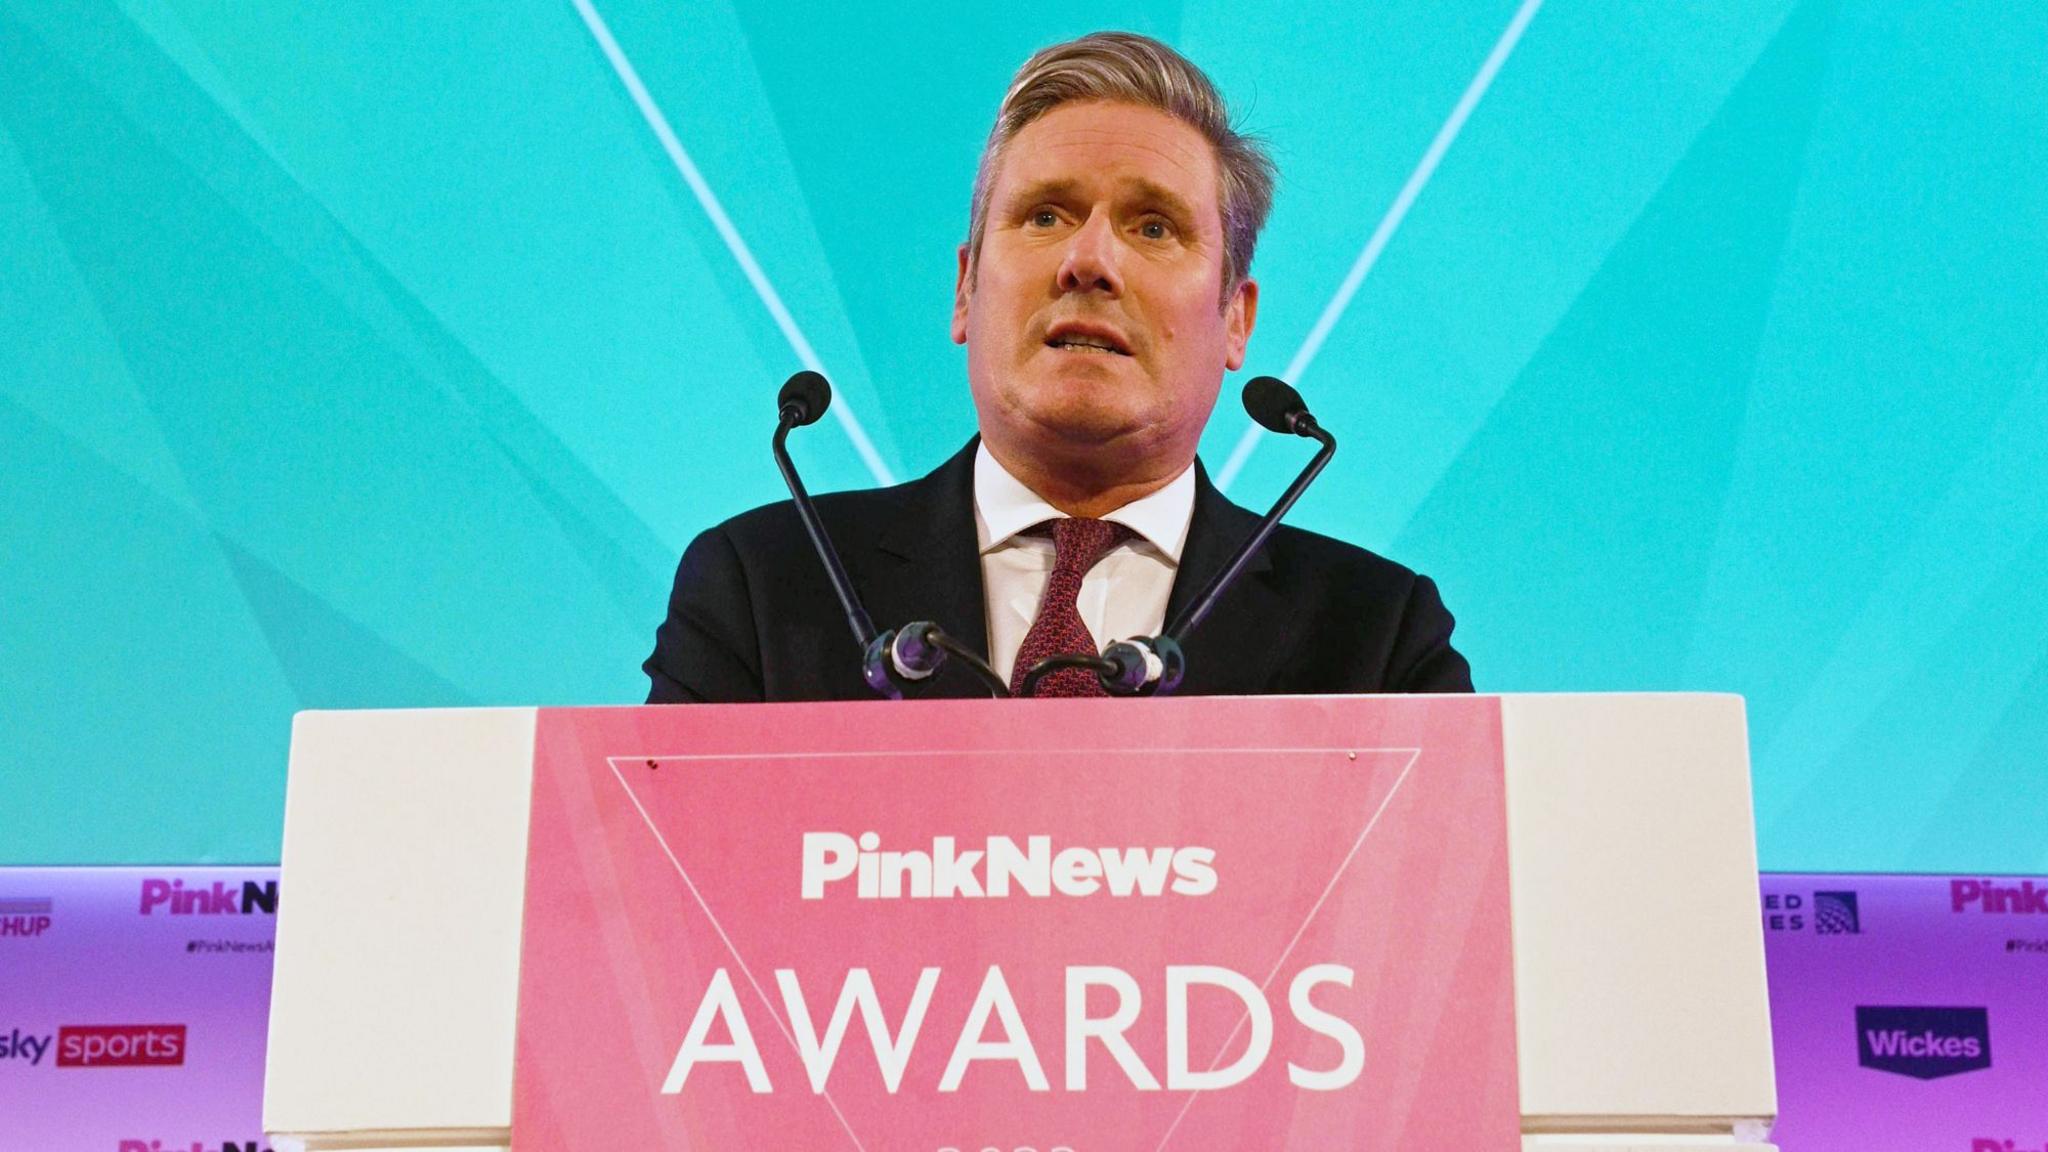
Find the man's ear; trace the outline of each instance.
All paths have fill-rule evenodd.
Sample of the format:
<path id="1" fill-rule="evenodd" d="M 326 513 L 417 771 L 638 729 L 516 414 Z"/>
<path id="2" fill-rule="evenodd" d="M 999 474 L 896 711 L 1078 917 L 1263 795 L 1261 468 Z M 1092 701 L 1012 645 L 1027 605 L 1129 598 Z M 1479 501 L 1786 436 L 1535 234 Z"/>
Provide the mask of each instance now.
<path id="1" fill-rule="evenodd" d="M 951 331 L 953 343 L 965 345 L 967 338 L 967 322 L 972 286 L 969 244 L 961 243 L 957 251 L 956 289 Z"/>
<path id="2" fill-rule="evenodd" d="M 1248 277 L 1238 287 L 1225 307 L 1226 365 L 1230 371 L 1241 367 L 1245 358 L 1247 345 L 1256 321 L 1258 297 L 1258 283 Z"/>

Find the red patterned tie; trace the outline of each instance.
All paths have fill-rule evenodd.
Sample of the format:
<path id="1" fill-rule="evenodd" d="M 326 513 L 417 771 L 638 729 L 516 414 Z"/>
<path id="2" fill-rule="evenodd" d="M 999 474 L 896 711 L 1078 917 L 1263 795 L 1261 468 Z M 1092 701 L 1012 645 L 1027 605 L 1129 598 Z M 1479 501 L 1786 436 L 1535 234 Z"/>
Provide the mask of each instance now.
<path id="1" fill-rule="evenodd" d="M 1011 679 L 1012 692 L 1021 694 L 1024 677 L 1035 664 L 1050 656 L 1066 653 L 1097 653 L 1099 647 L 1078 613 L 1077 600 L 1084 575 L 1112 549 L 1136 533 L 1124 525 L 1098 519 L 1068 518 L 1051 520 L 1032 531 L 1041 533 L 1049 525 L 1055 548 L 1055 561 L 1037 614 L 1018 651 Z M 1094 672 L 1083 669 L 1064 669 L 1039 679 L 1033 695 L 1037 697 L 1107 696 Z"/>

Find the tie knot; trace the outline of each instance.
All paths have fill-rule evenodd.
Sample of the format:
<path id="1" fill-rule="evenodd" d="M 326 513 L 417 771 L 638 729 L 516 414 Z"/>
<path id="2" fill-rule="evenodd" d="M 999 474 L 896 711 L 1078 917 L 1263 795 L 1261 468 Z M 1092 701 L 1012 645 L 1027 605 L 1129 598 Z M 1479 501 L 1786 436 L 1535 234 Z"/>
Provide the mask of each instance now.
<path id="1" fill-rule="evenodd" d="M 1049 522 L 1055 549 L 1054 570 L 1079 575 L 1091 570 L 1112 548 L 1136 535 L 1133 530 L 1122 524 L 1099 519 L 1079 518 L 1060 518 Z"/>

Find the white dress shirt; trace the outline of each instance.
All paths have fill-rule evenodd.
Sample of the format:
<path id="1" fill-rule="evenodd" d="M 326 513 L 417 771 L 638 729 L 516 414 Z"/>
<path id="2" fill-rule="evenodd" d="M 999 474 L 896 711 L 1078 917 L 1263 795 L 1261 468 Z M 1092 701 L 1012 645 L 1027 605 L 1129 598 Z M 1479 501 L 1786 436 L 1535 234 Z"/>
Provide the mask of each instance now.
<path id="1" fill-rule="evenodd" d="M 974 507 L 984 585 L 990 664 L 1006 681 L 1011 678 L 1016 655 L 1035 617 L 1055 561 L 1052 539 L 1022 534 L 1039 523 L 1066 516 L 1033 492 L 996 461 L 984 443 L 977 450 L 974 475 Z M 1192 465 L 1164 488 L 1101 517 L 1132 529 L 1138 535 L 1114 548 L 1084 576 L 1076 604 L 1080 615 L 1099 648 L 1115 640 L 1160 632 L 1191 518 L 1195 489 Z"/>

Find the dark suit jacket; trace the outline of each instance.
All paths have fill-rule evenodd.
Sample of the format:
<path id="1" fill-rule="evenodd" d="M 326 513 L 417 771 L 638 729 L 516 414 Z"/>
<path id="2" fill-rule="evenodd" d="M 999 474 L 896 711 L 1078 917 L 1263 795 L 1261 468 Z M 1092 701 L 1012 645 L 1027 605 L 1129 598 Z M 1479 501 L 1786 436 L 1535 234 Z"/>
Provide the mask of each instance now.
<path id="1" fill-rule="evenodd" d="M 1472 691 L 1468 662 L 1449 645 L 1454 622 L 1428 578 L 1350 544 L 1282 525 L 1184 645 L 1188 669 L 1178 695 L 1214 695 Z M 740 515 L 699 535 L 681 558 L 668 609 L 644 668 L 651 680 L 649 703 L 872 699 L 860 673 L 861 653 L 791 502 L 784 501 Z M 928 619 L 987 656 L 986 623 L 972 494 L 975 442 L 926 477 L 891 488 L 824 495 L 815 501 L 822 519 L 878 629 Z M 1166 616 L 1173 619 L 1257 526 L 1257 516 L 1222 497 L 1199 466 L 1192 519 Z M 905 696 L 979 697 L 987 690 L 956 661 Z"/>

